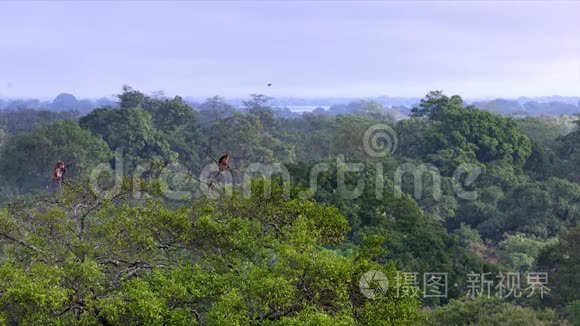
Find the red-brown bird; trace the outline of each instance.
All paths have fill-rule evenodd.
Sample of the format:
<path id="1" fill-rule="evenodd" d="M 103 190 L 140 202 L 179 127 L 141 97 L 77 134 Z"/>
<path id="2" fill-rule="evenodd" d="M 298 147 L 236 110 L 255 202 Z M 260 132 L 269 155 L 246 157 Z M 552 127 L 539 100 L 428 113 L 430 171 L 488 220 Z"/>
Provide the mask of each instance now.
<path id="1" fill-rule="evenodd" d="M 58 181 L 62 180 L 64 173 L 66 169 L 66 165 L 62 161 L 58 161 L 55 165 L 53 169 L 52 178 L 53 176 L 53 181 Z"/>
<path id="2" fill-rule="evenodd" d="M 218 161 L 219 171 L 221 172 L 227 169 L 229 169 L 229 158 L 230 158 L 228 153 L 226 153 L 220 157 Z"/>

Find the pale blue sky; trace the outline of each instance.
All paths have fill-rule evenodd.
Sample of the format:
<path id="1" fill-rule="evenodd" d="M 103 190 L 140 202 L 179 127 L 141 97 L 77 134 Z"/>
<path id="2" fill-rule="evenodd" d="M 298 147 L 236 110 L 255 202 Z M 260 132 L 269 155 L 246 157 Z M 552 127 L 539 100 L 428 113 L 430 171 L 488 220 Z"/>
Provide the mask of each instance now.
<path id="1" fill-rule="evenodd" d="M 397 2 L 359 2 L 337 1 L 299 2 L 282 1 L 236 2 L 70 2 L 0 2 L 0 97 L 51 97 L 65 91 L 83 97 L 107 96 L 119 92 L 121 84 L 129 84 L 146 92 L 164 90 L 168 95 L 207 96 L 217 94 L 228 96 L 244 96 L 250 93 L 266 93 L 273 96 L 421 96 L 433 88 L 468 97 L 504 96 L 580 95 L 580 2 Z M 270 81 L 273 87 L 264 87 Z"/>

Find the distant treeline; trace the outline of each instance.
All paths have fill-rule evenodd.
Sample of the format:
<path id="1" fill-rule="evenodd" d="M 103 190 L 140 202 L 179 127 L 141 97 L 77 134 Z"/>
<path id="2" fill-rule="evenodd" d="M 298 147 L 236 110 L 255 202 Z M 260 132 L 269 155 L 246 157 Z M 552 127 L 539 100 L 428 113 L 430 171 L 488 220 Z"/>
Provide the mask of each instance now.
<path id="1" fill-rule="evenodd" d="M 277 116 L 285 118 L 299 117 L 304 111 L 311 111 L 316 114 L 327 115 L 354 114 L 358 112 L 360 104 L 386 110 L 388 114 L 399 119 L 410 114 L 410 110 L 420 102 L 420 98 L 410 97 L 398 97 L 378 96 L 380 97 L 358 98 L 339 97 L 335 98 L 309 98 L 291 97 L 271 98 L 270 105 L 275 109 Z M 549 96 L 551 97 L 521 97 L 517 99 L 465 100 L 465 104 L 472 104 L 481 109 L 495 113 L 522 117 L 526 116 L 574 114 L 580 112 L 580 97 Z M 115 99 L 104 97 L 97 99 L 77 99 L 74 95 L 67 93 L 61 93 L 51 101 L 42 101 L 38 99 L 0 99 L 0 110 L 10 111 L 27 109 L 44 110 L 56 112 L 68 112 L 73 111 L 84 114 L 100 107 L 117 107 L 118 104 Z M 238 98 L 222 99 L 237 111 L 245 111 L 244 99 Z M 185 97 L 184 100 L 199 112 L 205 99 L 196 97 Z M 152 97 L 163 97 L 163 92 L 156 92 Z"/>

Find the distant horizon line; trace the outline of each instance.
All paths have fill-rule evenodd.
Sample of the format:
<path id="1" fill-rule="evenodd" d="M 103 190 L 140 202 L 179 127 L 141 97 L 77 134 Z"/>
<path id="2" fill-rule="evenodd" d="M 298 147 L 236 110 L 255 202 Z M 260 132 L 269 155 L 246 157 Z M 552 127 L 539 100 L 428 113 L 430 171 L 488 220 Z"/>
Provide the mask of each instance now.
<path id="1" fill-rule="evenodd" d="M 314 100 L 362 99 L 392 98 L 393 99 L 419 99 L 424 98 L 426 94 L 421 96 L 378 95 L 370 96 L 306 96 L 292 95 L 276 96 L 257 92 L 241 96 L 229 96 L 217 94 L 207 96 L 179 95 L 171 95 L 163 94 L 160 98 L 171 98 L 178 96 L 187 99 L 203 100 L 217 96 L 227 99 L 231 99 L 236 100 L 249 98 L 254 94 L 258 94 L 267 96 L 273 99 L 291 99 Z M 459 95 L 465 100 L 493 100 L 497 99 L 512 100 L 516 100 L 524 98 L 534 99 L 539 98 L 559 98 L 580 99 L 580 95 L 522 95 L 514 97 L 500 96 L 488 95 L 490 96 L 467 97 L 460 94 L 443 93 L 448 96 Z M 61 92 L 52 97 L 36 97 L 32 96 L 20 97 L 14 97 L 0 96 L 0 100 L 28 100 L 51 101 L 55 99 L 58 95 L 65 94 L 73 95 L 78 100 L 88 100 L 115 99 L 115 95 L 105 96 L 78 96 L 73 93 L 67 92 Z M 141 92 L 149 97 L 155 97 L 154 92 Z"/>

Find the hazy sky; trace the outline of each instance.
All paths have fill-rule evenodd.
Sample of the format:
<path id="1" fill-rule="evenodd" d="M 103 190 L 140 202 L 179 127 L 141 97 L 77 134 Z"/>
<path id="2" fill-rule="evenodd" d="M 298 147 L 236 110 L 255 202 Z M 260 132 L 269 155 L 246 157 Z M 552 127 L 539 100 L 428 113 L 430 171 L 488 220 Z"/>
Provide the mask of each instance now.
<path id="1" fill-rule="evenodd" d="M 580 2 L 430 2 L 357 2 L 335 1 L 297 2 L 282 1 L 236 2 L 83 2 L 0 2 L 0 97 L 34 97 L 51 98 L 61 92 L 70 92 L 80 97 L 108 96 L 119 92 L 124 83 L 146 92 L 164 90 L 168 95 L 207 96 L 217 94 L 228 96 L 244 96 L 250 93 L 264 93 L 274 96 L 421 96 L 430 90 L 439 89 L 466 97 L 559 95 L 580 96 Z"/>

